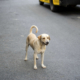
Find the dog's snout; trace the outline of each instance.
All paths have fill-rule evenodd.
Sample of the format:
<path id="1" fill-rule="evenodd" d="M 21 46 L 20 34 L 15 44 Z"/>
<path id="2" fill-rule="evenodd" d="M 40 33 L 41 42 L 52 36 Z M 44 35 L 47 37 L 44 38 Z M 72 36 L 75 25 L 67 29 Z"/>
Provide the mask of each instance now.
<path id="1" fill-rule="evenodd" d="M 49 44 L 49 42 L 46 42 L 46 44 Z"/>

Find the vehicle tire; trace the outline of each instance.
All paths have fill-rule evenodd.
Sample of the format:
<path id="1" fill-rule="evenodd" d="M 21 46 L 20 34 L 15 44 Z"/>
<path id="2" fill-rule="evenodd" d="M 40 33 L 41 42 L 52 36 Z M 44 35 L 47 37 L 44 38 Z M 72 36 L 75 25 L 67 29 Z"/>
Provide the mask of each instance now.
<path id="1" fill-rule="evenodd" d="M 50 8 L 52 12 L 54 12 L 58 11 L 58 6 L 56 6 L 53 4 L 53 0 L 50 0 Z"/>
<path id="2" fill-rule="evenodd" d="M 42 2 L 39 0 L 39 4 L 42 5 L 45 3 L 43 2 Z"/>

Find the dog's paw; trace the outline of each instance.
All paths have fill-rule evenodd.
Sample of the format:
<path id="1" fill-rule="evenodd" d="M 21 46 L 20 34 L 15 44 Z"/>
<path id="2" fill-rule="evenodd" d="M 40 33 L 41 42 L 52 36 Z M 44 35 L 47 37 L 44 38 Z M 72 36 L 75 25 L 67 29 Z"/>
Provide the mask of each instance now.
<path id="1" fill-rule="evenodd" d="M 34 66 L 34 69 L 37 69 L 37 66 Z"/>
<path id="2" fill-rule="evenodd" d="M 27 61 L 29 59 L 25 58 L 24 61 Z"/>
<path id="3" fill-rule="evenodd" d="M 46 66 L 44 65 L 42 65 L 42 68 L 46 68 Z"/>

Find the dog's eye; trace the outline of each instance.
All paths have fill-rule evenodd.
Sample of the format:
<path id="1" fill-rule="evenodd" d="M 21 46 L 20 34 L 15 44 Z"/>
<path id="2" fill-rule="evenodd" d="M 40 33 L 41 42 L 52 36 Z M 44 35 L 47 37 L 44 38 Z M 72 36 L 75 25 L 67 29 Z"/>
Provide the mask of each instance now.
<path id="1" fill-rule="evenodd" d="M 45 39 L 44 37 L 43 39 Z"/>
<path id="2" fill-rule="evenodd" d="M 46 38 L 49 39 L 49 37 Z"/>

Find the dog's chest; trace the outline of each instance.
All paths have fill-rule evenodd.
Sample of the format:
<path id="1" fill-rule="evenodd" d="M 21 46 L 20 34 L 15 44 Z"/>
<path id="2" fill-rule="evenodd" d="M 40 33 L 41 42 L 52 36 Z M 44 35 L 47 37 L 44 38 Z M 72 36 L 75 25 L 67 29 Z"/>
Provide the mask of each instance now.
<path id="1" fill-rule="evenodd" d="M 46 48 L 47 47 L 41 47 L 41 45 L 38 49 L 38 53 L 44 53 Z"/>

